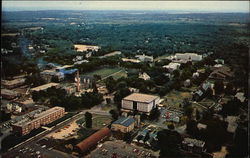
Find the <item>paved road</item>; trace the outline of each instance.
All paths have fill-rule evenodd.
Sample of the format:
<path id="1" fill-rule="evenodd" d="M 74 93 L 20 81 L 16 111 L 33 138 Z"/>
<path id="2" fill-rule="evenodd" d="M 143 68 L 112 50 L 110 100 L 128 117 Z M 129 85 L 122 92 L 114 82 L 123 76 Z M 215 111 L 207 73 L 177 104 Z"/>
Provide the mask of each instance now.
<path id="1" fill-rule="evenodd" d="M 47 130 L 23 142 L 10 149 L 8 149 L 10 150 L 2 155 L 6 155 L 6 157 L 10 157 L 7 155 L 11 155 L 11 153 L 16 152 L 30 144 L 32 144 L 36 141 L 37 141 L 48 134 L 53 132 L 63 127 L 71 122 L 80 118 L 83 117 L 83 112 L 82 112 L 78 114 L 69 119 L 68 119 L 63 122 L 62 122 L 51 128 L 51 130 Z"/>

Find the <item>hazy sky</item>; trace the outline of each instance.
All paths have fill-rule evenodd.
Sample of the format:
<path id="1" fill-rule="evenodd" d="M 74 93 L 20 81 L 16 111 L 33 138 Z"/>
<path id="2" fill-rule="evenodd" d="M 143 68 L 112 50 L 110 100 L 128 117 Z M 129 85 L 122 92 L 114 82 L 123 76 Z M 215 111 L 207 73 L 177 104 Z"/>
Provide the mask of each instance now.
<path id="1" fill-rule="evenodd" d="M 249 1 L 2 1 L 2 6 L 3 10 L 177 10 L 198 11 L 221 12 L 249 12 Z"/>

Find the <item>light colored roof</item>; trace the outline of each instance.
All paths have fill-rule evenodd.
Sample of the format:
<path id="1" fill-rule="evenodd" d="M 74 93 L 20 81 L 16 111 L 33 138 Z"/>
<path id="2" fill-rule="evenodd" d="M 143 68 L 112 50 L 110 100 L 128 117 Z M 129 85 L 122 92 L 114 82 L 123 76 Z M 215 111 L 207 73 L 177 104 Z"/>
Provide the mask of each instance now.
<path id="1" fill-rule="evenodd" d="M 65 108 L 62 107 L 55 107 L 51 108 L 47 110 L 40 113 L 34 115 L 33 119 L 27 118 L 24 119 L 20 121 L 13 125 L 18 126 L 23 126 L 31 123 L 38 120 L 39 119 L 44 118 L 42 117 L 46 117 L 45 116 L 60 110 Z"/>
<path id="2" fill-rule="evenodd" d="M 49 84 L 45 84 L 31 89 L 31 91 L 37 91 L 44 90 L 51 87 L 60 85 L 57 83 L 47 83 Z"/>
<path id="3" fill-rule="evenodd" d="M 19 79 L 9 80 L 1 80 L 1 83 L 4 85 L 11 86 L 9 85 L 20 84 L 25 83 L 25 78 L 17 78 Z"/>
<path id="4" fill-rule="evenodd" d="M 188 138 L 184 138 L 183 143 L 187 144 L 191 144 L 199 147 L 203 147 L 205 144 L 205 142 L 200 140 Z"/>
<path id="5" fill-rule="evenodd" d="M 145 94 L 139 93 L 134 93 L 122 99 L 127 100 L 129 100 L 139 102 L 147 102 L 147 103 L 151 102 L 157 98 L 158 98 L 158 96 Z"/>

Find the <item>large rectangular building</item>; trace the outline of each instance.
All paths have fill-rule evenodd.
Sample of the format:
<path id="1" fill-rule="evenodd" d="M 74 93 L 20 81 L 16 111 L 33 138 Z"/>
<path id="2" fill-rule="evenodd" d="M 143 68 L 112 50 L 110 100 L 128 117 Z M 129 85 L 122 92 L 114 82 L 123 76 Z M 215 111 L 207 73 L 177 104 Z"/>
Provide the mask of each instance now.
<path id="1" fill-rule="evenodd" d="M 132 118 L 127 117 L 123 117 L 119 119 L 112 123 L 111 128 L 114 131 L 119 131 L 123 133 L 127 133 L 133 130 L 135 125 L 135 120 Z"/>
<path id="2" fill-rule="evenodd" d="M 157 107 L 156 106 L 159 102 L 160 98 L 158 96 L 145 94 L 139 93 L 134 93 L 130 95 L 124 98 L 123 97 L 122 104 L 122 109 L 125 110 L 133 111 L 134 110 L 139 110 L 137 111 L 142 112 L 149 113 L 153 108 Z"/>
<path id="3" fill-rule="evenodd" d="M 31 117 L 20 121 L 12 126 L 13 130 L 13 131 L 17 131 L 20 135 L 25 135 L 29 133 L 34 129 L 36 129 L 42 126 L 50 123 L 64 116 L 65 111 L 64 108 L 60 107 L 55 107 L 51 108 L 38 114 L 36 114 L 32 116 Z"/>
<path id="4" fill-rule="evenodd" d="M 202 55 L 199 55 L 195 53 L 176 53 L 175 57 L 177 61 L 178 60 L 187 60 L 194 61 L 198 61 L 202 60 Z"/>

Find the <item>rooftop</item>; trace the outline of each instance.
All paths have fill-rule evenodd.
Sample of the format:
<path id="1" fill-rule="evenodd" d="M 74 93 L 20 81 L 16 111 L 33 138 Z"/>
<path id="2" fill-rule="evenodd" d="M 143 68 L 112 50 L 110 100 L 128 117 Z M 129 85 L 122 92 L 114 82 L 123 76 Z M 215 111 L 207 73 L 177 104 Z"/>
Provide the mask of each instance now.
<path id="1" fill-rule="evenodd" d="M 32 116 L 34 117 L 26 118 L 20 121 L 13 125 L 18 126 L 23 126 L 31 123 L 41 118 L 42 117 L 43 117 L 52 113 L 59 110 L 63 109 L 65 108 L 59 107 L 55 107 L 51 108 L 47 110 L 40 113 L 36 113 Z"/>
<path id="2" fill-rule="evenodd" d="M 112 123 L 115 124 L 120 124 L 120 125 L 128 127 L 129 126 L 136 121 L 132 118 L 127 117 L 123 117 L 119 119 Z"/>
<path id="3" fill-rule="evenodd" d="M 6 89 L 1 89 L 1 94 L 6 95 L 14 95 L 15 96 L 19 94 L 15 91 Z"/>
<path id="4" fill-rule="evenodd" d="M 158 96 L 145 94 L 139 93 L 135 93 L 131 94 L 128 96 L 122 99 L 127 100 L 141 102 L 147 102 L 147 103 L 151 102 L 157 98 L 158 98 Z"/>
<path id="5" fill-rule="evenodd" d="M 31 91 L 39 91 L 44 90 L 51 87 L 60 85 L 57 83 L 47 83 L 49 84 L 45 84 L 31 89 Z"/>
<path id="6" fill-rule="evenodd" d="M 16 84 L 25 83 L 25 78 L 16 78 L 18 79 L 10 80 L 1 80 L 1 83 L 4 85 L 12 85 Z"/>
<path id="7" fill-rule="evenodd" d="M 186 144 L 191 144 L 199 147 L 203 147 L 205 144 L 205 142 L 200 140 L 189 138 L 184 138 L 183 143 Z"/>

